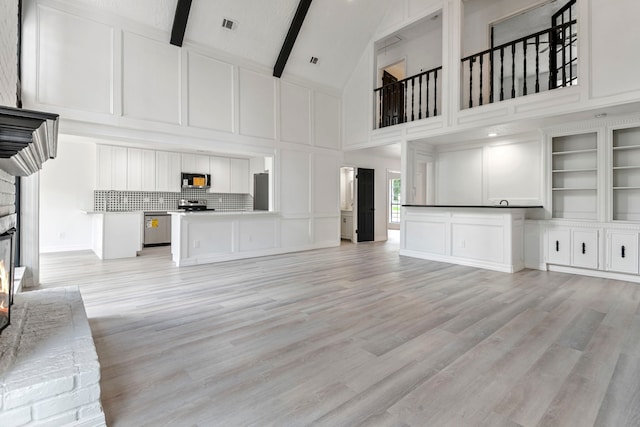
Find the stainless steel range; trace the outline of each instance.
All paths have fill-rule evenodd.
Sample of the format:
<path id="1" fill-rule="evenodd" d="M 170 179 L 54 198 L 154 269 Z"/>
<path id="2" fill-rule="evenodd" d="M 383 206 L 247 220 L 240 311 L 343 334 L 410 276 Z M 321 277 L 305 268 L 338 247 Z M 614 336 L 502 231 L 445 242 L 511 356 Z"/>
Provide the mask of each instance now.
<path id="1" fill-rule="evenodd" d="M 188 211 L 214 211 L 214 208 L 207 208 L 207 200 L 193 200 L 181 199 L 178 203 L 178 209 Z"/>

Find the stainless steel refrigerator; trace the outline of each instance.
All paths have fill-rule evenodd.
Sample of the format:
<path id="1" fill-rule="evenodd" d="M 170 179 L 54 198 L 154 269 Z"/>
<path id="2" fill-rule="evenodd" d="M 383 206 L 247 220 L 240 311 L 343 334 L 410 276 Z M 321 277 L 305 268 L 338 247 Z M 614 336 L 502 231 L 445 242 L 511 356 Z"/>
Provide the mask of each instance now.
<path id="1" fill-rule="evenodd" d="M 255 173 L 254 176 L 254 188 L 253 203 L 254 203 L 253 210 L 269 210 L 269 173 Z"/>

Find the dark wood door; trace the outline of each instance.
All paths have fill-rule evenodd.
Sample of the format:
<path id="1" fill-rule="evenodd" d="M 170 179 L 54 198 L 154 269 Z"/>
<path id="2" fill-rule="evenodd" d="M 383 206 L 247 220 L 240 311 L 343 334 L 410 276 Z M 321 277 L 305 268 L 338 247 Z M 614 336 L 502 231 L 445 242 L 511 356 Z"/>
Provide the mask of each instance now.
<path id="1" fill-rule="evenodd" d="M 357 236 L 357 242 L 374 241 L 374 224 L 375 220 L 374 197 L 374 169 L 357 168 L 357 173 Z"/>
<path id="2" fill-rule="evenodd" d="M 386 71 L 383 71 L 382 83 L 383 87 L 382 94 L 382 103 L 383 127 L 393 125 L 404 122 L 404 83 L 398 83 L 398 79 Z"/>

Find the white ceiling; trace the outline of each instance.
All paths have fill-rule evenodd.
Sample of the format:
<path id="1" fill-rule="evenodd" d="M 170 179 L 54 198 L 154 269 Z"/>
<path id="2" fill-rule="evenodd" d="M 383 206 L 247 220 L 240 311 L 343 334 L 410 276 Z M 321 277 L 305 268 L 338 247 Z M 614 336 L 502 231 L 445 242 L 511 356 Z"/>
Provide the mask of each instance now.
<path id="1" fill-rule="evenodd" d="M 291 75 L 341 90 L 345 84 L 374 33 L 392 3 L 387 0 L 317 0 L 312 2 L 282 76 Z M 192 42 L 247 59 L 260 65 L 273 69 L 283 43 L 300 0 L 193 0 L 185 36 L 185 43 Z M 177 0 L 75 0 L 80 3 L 89 4 L 102 10 L 170 33 L 172 26 Z M 224 18 L 231 19 L 239 24 L 235 31 L 224 30 L 221 25 Z M 311 56 L 319 57 L 319 62 L 315 66 L 309 63 Z"/>

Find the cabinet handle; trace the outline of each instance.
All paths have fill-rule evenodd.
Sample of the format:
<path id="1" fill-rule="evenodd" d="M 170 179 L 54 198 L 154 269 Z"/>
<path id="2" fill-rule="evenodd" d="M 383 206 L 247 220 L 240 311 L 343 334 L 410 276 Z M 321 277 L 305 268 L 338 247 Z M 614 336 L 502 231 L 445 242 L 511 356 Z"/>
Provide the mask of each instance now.
<path id="1" fill-rule="evenodd" d="M 586 254 L 586 245 L 583 241 L 582 246 L 582 254 Z"/>
<path id="2" fill-rule="evenodd" d="M 621 246 L 621 257 L 624 258 L 625 258 L 625 246 L 623 246 L 625 245 Z"/>
<path id="3" fill-rule="evenodd" d="M 559 252 L 559 242 L 560 241 L 556 240 L 556 246 L 555 244 L 556 248 L 556 252 Z"/>

